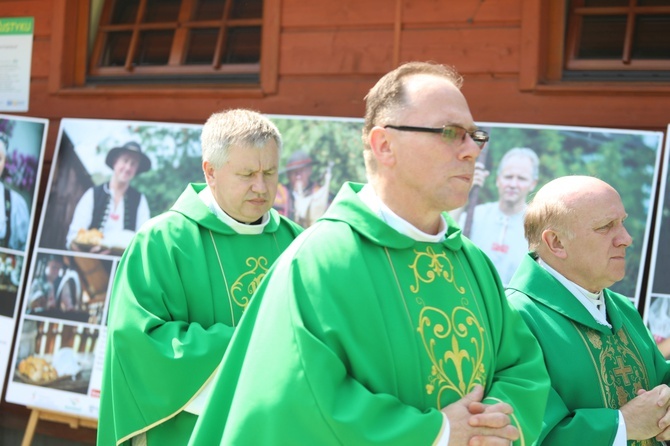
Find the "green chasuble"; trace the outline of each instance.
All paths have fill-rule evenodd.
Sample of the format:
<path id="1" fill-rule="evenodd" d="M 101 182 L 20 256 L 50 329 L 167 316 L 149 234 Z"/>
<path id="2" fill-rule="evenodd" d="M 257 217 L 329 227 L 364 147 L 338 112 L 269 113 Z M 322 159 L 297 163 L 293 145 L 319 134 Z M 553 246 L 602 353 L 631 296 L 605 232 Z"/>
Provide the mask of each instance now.
<path id="1" fill-rule="evenodd" d="M 530 253 L 523 261 L 509 285 L 507 293 L 511 305 L 517 307 L 540 343 L 552 384 L 541 436 L 543 445 L 568 445 L 611 446 L 615 437 L 619 421 L 617 409 L 633 398 L 638 389 L 649 389 L 670 381 L 670 365 L 662 356 L 636 309 L 627 298 L 606 289 L 604 295 L 608 320 L 612 326 L 612 330 L 598 323 L 574 295 L 533 259 Z M 646 445 L 663 444 L 653 439 L 638 442 L 628 441 L 629 445 Z"/>
<path id="2" fill-rule="evenodd" d="M 120 261 L 115 277 L 111 296 L 107 334 L 107 345 L 101 394 L 98 434 L 98 445 L 130 444 L 131 437 L 146 432 L 148 446 L 186 445 L 198 416 L 182 411 L 213 375 L 220 362 L 251 296 L 273 262 L 302 229 L 271 209 L 270 220 L 261 235 L 240 235 L 218 218 L 196 194 L 206 186 L 202 184 L 190 184 L 171 210 L 147 222 L 136 235 Z"/>
<path id="3" fill-rule="evenodd" d="M 517 313 L 507 306 L 498 276 L 485 255 L 463 236 L 450 218 L 448 234 L 442 243 L 417 242 L 394 230 L 373 213 L 356 195 L 363 185 L 346 183 L 324 216 L 297 238 L 274 265 L 251 303 L 216 376 L 210 400 L 199 420 L 190 444 L 208 446 L 215 444 L 232 445 L 431 445 L 439 435 L 443 420 L 439 409 L 461 398 L 477 384 L 483 384 L 489 404 L 504 400 L 514 407 L 513 421 L 522 433 L 517 445 L 532 445 L 539 433 L 549 385 L 539 346 Z"/>

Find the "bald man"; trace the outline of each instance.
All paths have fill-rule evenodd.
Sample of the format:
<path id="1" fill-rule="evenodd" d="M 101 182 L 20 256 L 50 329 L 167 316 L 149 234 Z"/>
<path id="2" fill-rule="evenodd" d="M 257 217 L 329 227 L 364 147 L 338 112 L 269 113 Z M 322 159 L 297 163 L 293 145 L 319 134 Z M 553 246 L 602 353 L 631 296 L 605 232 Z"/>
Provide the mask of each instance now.
<path id="1" fill-rule="evenodd" d="M 627 216 L 621 198 L 615 189 L 601 180 L 586 176 L 568 176 L 553 180 L 539 190 L 526 210 L 524 229 L 530 250 L 509 284 L 507 294 L 510 304 L 518 309 L 541 345 L 551 380 L 551 390 L 538 445 L 583 445 L 587 438 L 590 445 L 653 445 L 670 438 L 668 406 L 670 402 L 670 389 L 666 384 L 670 378 L 670 366 L 660 353 L 636 309 L 627 298 L 607 289 L 625 276 L 625 252 L 633 241 L 623 224 Z"/>

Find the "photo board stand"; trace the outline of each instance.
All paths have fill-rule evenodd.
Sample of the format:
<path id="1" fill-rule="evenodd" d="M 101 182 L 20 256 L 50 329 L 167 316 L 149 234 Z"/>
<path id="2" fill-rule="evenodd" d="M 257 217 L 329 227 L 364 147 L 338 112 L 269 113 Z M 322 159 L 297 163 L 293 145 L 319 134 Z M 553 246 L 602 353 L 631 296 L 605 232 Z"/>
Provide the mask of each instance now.
<path id="1" fill-rule="evenodd" d="M 30 415 L 21 445 L 22 446 L 31 446 L 34 434 L 39 420 L 50 421 L 60 423 L 67 424 L 73 429 L 77 429 L 81 427 L 95 429 L 97 429 L 98 422 L 97 419 L 80 417 L 53 411 L 45 410 L 38 408 L 28 407 L 31 411 Z"/>

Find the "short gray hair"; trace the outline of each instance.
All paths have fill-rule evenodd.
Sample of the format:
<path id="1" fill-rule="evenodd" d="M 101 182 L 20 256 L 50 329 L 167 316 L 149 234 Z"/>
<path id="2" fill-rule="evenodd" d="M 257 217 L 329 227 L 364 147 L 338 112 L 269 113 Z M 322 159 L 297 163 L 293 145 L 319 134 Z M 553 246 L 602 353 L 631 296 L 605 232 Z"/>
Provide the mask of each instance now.
<path id="1" fill-rule="evenodd" d="M 212 114 L 202 128 L 201 136 L 202 160 L 210 162 L 214 168 L 220 168 L 228 158 L 231 146 L 242 146 L 260 148 L 265 147 L 272 139 L 281 152 L 282 140 L 278 128 L 266 117 L 255 111 L 244 109 L 231 109 Z"/>
<path id="2" fill-rule="evenodd" d="M 500 175 L 505 164 L 510 158 L 519 156 L 528 158 L 531 162 L 532 168 L 532 176 L 533 180 L 537 180 L 539 177 L 539 167 L 540 161 L 538 156 L 535 151 L 529 148 L 512 148 L 507 151 L 503 156 L 498 165 L 497 175 Z"/>

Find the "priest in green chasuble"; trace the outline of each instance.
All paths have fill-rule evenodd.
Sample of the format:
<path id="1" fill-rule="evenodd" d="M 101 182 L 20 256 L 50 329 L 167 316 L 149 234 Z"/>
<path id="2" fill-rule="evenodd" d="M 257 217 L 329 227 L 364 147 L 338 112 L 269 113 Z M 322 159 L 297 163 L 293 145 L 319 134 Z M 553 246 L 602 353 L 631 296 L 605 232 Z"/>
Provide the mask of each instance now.
<path id="1" fill-rule="evenodd" d="M 111 295 L 98 429 L 98 445 L 183 445 L 187 443 L 208 392 L 207 384 L 218 367 L 242 315 L 258 285 L 281 252 L 288 246 L 302 229 L 271 208 L 277 189 L 279 152 L 282 142 L 279 132 L 272 122 L 256 112 L 238 109 L 213 114 L 204 125 L 201 136 L 203 167 L 206 184 L 189 184 L 170 210 L 144 224 L 124 253 L 115 276 Z"/>
<path id="2" fill-rule="evenodd" d="M 345 183 L 325 215 L 297 238 L 277 261 L 250 304 L 214 380 L 211 396 L 198 421 L 190 445 L 451 445 L 532 445 L 539 434 L 549 386 L 539 346 L 517 312 L 508 307 L 499 277 L 488 258 L 465 237 L 446 211 L 465 204 L 473 176 L 475 161 L 489 134 L 476 127 L 460 88 L 461 78 L 453 69 L 432 63 L 408 63 L 385 75 L 367 95 L 363 142 L 368 184 Z"/>
<path id="3" fill-rule="evenodd" d="M 586 445 L 594 446 L 659 445 L 670 438 L 669 390 L 670 365 L 661 354 L 636 309 L 626 297 L 606 289 L 623 278 L 625 273 L 625 253 L 632 240 L 623 223 L 627 215 L 618 192 L 602 180 L 586 176 L 568 176 L 553 180 L 539 190 L 527 208 L 524 222 L 525 234 L 531 251 L 522 263 L 509 284 L 507 293 L 510 304 L 518 309 L 540 343 L 552 385 L 540 439 L 542 445 Z"/>

